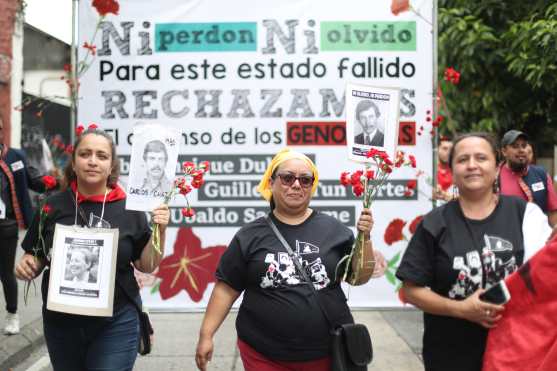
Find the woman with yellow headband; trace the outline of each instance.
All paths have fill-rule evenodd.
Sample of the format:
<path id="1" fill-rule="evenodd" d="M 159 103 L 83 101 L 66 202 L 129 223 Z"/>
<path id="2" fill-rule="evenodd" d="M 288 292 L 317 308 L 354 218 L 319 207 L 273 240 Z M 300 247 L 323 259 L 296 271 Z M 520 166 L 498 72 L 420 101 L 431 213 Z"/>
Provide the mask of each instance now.
<path id="1" fill-rule="evenodd" d="M 205 370 L 213 352 L 213 336 L 227 315 L 232 305 L 243 291 L 244 295 L 236 321 L 240 354 L 246 371 L 317 371 L 330 370 L 330 326 L 313 295 L 312 289 L 297 272 L 295 264 L 275 234 L 266 217 L 262 217 L 242 227 L 236 234 L 222 257 L 216 272 L 217 279 L 201 326 L 196 355 L 196 362 L 199 370 Z M 355 240 L 351 230 L 332 217 L 314 210 L 308 207 L 318 183 L 318 171 L 313 162 L 305 155 L 285 148 L 275 156 L 266 171 L 258 187 L 258 191 L 270 204 L 271 211 L 268 217 L 276 226 L 296 255 L 317 292 L 319 301 L 326 309 L 334 324 L 354 323 L 339 281 L 335 275 L 335 269 L 339 261 L 350 252 Z M 367 263 L 372 262 L 373 252 L 370 237 L 373 221 L 370 210 L 363 210 L 356 227 L 366 235 L 360 256 Z M 355 259 L 352 265 L 359 264 L 360 276 L 353 283 L 357 285 L 367 282 L 373 273 L 373 264 L 365 264 Z"/>

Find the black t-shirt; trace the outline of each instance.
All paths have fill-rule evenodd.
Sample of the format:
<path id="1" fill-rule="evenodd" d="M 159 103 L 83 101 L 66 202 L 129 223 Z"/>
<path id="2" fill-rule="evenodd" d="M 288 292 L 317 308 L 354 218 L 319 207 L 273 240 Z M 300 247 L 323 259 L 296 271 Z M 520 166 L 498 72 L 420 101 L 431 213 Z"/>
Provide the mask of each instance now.
<path id="1" fill-rule="evenodd" d="M 458 201 L 452 201 L 430 212 L 419 225 L 406 250 L 396 274 L 401 281 L 409 281 L 421 286 L 429 287 L 433 291 L 442 296 L 457 300 L 462 300 L 474 293 L 479 287 L 488 288 L 516 270 L 522 264 L 524 253 L 523 220 L 526 208 L 526 202 L 516 197 L 500 196 L 498 204 L 492 214 L 482 220 L 465 219 Z M 426 370 L 481 370 L 482 360 L 488 331 L 480 325 L 461 319 L 424 313 L 423 353 Z"/>
<path id="2" fill-rule="evenodd" d="M 294 263 L 264 218 L 259 218 L 240 229 L 221 258 L 217 271 L 217 278 L 244 294 L 236 322 L 238 337 L 260 353 L 271 359 L 285 361 L 306 361 L 329 356 L 329 325 L 313 296 L 311 289 L 297 273 Z M 288 225 L 280 222 L 270 213 L 273 220 L 295 253 L 299 255 L 318 293 L 320 302 L 324 305 L 334 324 L 354 323 L 343 292 L 335 277 L 335 268 L 340 259 L 349 253 L 354 241 L 352 232 L 332 217 L 315 211 L 300 225 Z"/>
<path id="3" fill-rule="evenodd" d="M 109 222 L 112 228 L 117 228 L 119 232 L 116 272 L 116 279 L 133 298 L 139 295 L 139 290 L 133 272 L 133 268 L 130 263 L 140 258 L 141 252 L 151 237 L 151 233 L 145 213 L 138 211 L 125 210 L 125 198 L 110 202 L 106 202 L 103 219 Z M 55 224 L 73 225 L 75 220 L 75 204 L 73 200 L 74 195 L 71 191 L 67 190 L 55 194 L 48 198 L 46 202 L 51 208 L 43 229 L 43 234 L 46 248 L 48 252 L 52 246 L 55 228 Z M 43 273 L 42 288 L 44 320 L 58 322 L 79 321 L 91 321 L 92 317 L 75 315 L 47 310 L 46 305 L 49 280 L 49 270 Z M 38 241 L 39 212 L 36 212 L 31 225 L 22 243 L 23 250 L 33 255 L 35 246 L 39 246 Z M 84 201 L 79 204 L 87 218 L 92 213 L 100 218 L 102 207 L 102 202 L 96 202 Z M 114 312 L 129 301 L 118 284 L 115 283 Z M 78 211 L 77 224 L 83 226 L 87 224 Z M 43 251 L 39 251 L 38 256 L 44 257 Z"/>

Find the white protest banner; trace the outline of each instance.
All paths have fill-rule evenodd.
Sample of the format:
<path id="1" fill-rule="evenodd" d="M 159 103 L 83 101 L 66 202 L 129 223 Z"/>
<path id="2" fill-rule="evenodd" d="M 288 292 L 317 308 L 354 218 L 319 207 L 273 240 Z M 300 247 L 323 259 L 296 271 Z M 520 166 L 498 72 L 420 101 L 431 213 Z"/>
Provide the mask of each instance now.
<path id="1" fill-rule="evenodd" d="M 142 292 L 145 303 L 151 308 L 174 309 L 204 308 L 214 281 L 214 269 L 219 257 L 239 227 L 268 212 L 268 206 L 254 190 L 273 155 L 286 145 L 307 154 L 315 161 L 320 173 L 320 184 L 311 205 L 315 209 L 329 213 L 348 226 L 353 227 L 361 209 L 362 201 L 339 183 L 340 172 L 356 170 L 358 164 L 347 160 L 345 93 L 346 83 L 400 88 L 400 122 L 398 148 L 416 157 L 424 178 L 431 174 L 431 124 L 425 120 L 432 105 L 432 0 L 412 1 L 413 11 L 393 15 L 390 0 L 354 0 L 343 3 L 329 0 L 205 1 L 164 0 L 156 2 L 144 0 L 121 0 L 117 17 L 110 14 L 97 26 L 100 17 L 89 2 L 80 2 L 79 23 L 79 45 L 92 42 L 96 47 L 96 57 L 80 80 L 79 122 L 98 122 L 113 135 L 118 145 L 122 175 L 128 176 L 133 126 L 139 122 L 154 122 L 181 130 L 179 161 L 211 161 L 211 167 L 205 183 L 190 200 L 196 209 L 196 216 L 184 223 L 178 198 L 171 206 L 171 225 L 167 234 L 166 253 L 157 277 L 143 278 L 146 285 Z M 363 286 L 346 288 L 352 307 L 400 306 L 394 272 L 411 233 L 409 227 L 414 219 L 431 208 L 423 188 L 425 181 L 419 181 L 416 189 L 407 190 L 408 181 L 416 180 L 416 169 L 406 168 L 392 174 L 373 204 L 374 221 L 373 242 L 389 261 L 389 268 L 384 276 Z M 80 47 L 80 59 L 88 50 Z"/>

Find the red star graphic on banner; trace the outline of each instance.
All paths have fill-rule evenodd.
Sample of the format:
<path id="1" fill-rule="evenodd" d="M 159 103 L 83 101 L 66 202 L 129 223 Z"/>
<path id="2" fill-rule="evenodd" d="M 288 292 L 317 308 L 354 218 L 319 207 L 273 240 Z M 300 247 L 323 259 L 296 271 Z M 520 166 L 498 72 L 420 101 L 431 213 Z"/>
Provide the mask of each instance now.
<path id="1" fill-rule="evenodd" d="M 205 291 L 209 283 L 215 282 L 215 271 L 221 256 L 227 247 L 223 245 L 202 248 L 200 239 L 194 234 L 191 228 L 180 228 L 174 246 L 173 254 L 164 258 L 161 262 L 156 276 L 162 279 L 161 280 L 159 291 L 162 299 L 166 300 L 175 296 L 182 290 L 186 291 L 194 302 L 199 302 L 202 298 Z"/>

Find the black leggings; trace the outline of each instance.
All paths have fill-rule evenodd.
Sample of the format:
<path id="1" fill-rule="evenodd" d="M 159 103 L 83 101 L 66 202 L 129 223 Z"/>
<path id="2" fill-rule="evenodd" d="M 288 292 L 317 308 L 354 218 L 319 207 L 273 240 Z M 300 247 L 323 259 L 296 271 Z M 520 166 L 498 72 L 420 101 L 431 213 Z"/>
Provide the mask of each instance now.
<path id="1" fill-rule="evenodd" d="M 15 228 L 15 235 L 14 232 L 14 228 L 8 227 L 0 226 L 0 278 L 2 283 L 6 305 L 6 311 L 13 314 L 17 312 L 18 296 L 18 292 L 17 281 L 15 277 L 14 270 L 15 258 L 18 239 L 17 225 Z"/>

